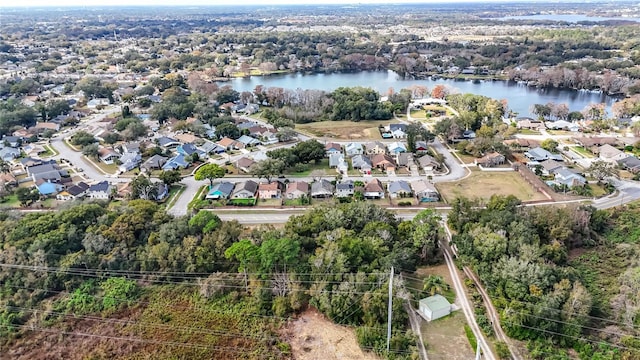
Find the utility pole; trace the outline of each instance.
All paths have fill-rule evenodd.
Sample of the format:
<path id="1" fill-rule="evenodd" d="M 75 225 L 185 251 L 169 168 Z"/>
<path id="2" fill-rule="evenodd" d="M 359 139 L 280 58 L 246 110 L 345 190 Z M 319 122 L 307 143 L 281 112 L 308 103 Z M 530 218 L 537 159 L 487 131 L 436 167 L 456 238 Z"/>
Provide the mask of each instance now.
<path id="1" fill-rule="evenodd" d="M 392 303 L 393 283 L 394 269 L 395 268 L 391 267 L 390 277 L 389 281 L 388 308 L 388 319 L 387 338 L 386 347 L 387 353 L 389 352 L 390 348 L 390 343 L 392 323 Z"/>

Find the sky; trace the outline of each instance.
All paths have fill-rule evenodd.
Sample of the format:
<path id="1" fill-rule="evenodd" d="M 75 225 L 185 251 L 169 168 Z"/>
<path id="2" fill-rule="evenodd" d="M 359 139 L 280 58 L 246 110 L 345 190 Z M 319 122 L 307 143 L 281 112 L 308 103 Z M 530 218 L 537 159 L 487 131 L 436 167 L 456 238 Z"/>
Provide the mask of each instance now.
<path id="1" fill-rule="evenodd" d="M 338 4 L 348 5 L 359 4 L 409 3 L 440 3 L 463 2 L 503 2 L 509 0 L 494 0 L 490 1 L 482 0 L 362 0 L 358 1 L 342 0 L 265 0 L 261 1 L 257 0 L 240 1 L 236 0 L 27 0 L 13 1 L 1 0 L 0 6 L 13 7 L 20 6 L 33 7 L 54 6 L 52 7 L 69 6 L 105 6 L 138 5 L 155 6 L 174 5 L 179 6 L 202 5 L 266 5 L 301 4 L 301 5 Z"/>

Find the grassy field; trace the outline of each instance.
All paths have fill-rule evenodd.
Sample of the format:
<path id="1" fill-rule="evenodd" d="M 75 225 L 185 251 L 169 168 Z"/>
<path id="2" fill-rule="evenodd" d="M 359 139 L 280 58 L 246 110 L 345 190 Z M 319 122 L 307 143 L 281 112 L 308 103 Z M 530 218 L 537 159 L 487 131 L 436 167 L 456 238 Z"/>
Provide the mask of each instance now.
<path id="1" fill-rule="evenodd" d="M 297 131 L 318 137 L 326 137 L 327 139 L 350 140 L 380 140 L 381 137 L 377 127 L 381 125 L 385 126 L 389 124 L 393 121 L 386 120 L 384 121 L 361 121 L 357 122 L 347 121 L 332 121 L 316 122 L 304 124 L 296 124 L 295 128 Z"/>
<path id="2" fill-rule="evenodd" d="M 313 162 L 306 164 L 306 170 L 297 172 L 293 169 L 289 169 L 285 171 L 285 175 L 296 176 L 308 176 L 314 171 L 318 170 L 324 172 L 324 175 L 335 175 L 336 173 L 335 169 L 330 169 L 328 163 L 329 159 L 325 158 L 318 163 L 317 164 Z"/>
<path id="3" fill-rule="evenodd" d="M 436 185 L 444 201 L 450 202 L 457 197 L 461 197 L 488 199 L 493 195 L 513 195 L 523 201 L 542 200 L 546 199 L 543 195 L 537 192 L 516 172 L 473 172 L 470 176 L 460 181 L 447 183 L 441 183 Z"/>
<path id="4" fill-rule="evenodd" d="M 517 131 L 519 134 L 528 135 L 540 135 L 542 134 L 538 131 L 529 129 L 521 129 Z"/>

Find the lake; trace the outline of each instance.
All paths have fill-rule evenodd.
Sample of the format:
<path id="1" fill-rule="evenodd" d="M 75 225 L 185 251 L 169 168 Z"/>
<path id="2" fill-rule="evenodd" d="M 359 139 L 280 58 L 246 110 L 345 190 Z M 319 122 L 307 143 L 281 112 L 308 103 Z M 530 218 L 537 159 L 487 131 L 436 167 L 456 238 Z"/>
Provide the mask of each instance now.
<path id="1" fill-rule="evenodd" d="M 257 85 L 263 85 L 267 87 L 280 87 L 288 89 L 316 89 L 328 91 L 332 91 L 339 87 L 349 87 L 360 86 L 372 88 L 385 95 L 390 87 L 397 91 L 415 85 L 423 85 L 430 89 L 439 84 L 444 84 L 460 93 L 471 93 L 486 96 L 497 99 L 506 99 L 510 109 L 516 112 L 521 116 L 528 116 L 532 115 L 529 110 L 532 104 L 545 104 L 549 102 L 566 103 L 572 111 L 580 111 L 592 103 L 606 103 L 609 111 L 616 98 L 598 92 L 582 91 L 563 89 L 540 89 L 511 81 L 472 81 L 445 79 L 426 79 L 420 80 L 404 79 L 392 71 L 364 71 L 352 73 L 317 73 L 309 74 L 295 73 L 264 76 L 255 76 L 244 78 L 235 78 L 222 84 L 229 84 L 237 91 L 253 91 Z"/>
<path id="2" fill-rule="evenodd" d="M 582 22 L 589 22 L 612 21 L 627 21 L 640 22 L 640 18 L 620 17 L 597 17 L 579 14 L 539 14 L 535 15 L 509 16 L 498 18 L 496 20 L 538 20 L 561 21 L 573 23 Z"/>

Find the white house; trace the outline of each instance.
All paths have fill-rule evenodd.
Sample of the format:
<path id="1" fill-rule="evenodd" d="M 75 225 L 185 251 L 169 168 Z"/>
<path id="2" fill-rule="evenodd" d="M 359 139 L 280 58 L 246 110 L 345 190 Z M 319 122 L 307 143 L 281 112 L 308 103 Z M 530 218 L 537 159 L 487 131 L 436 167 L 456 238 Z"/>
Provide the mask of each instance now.
<path id="1" fill-rule="evenodd" d="M 107 181 L 103 181 L 96 184 L 89 186 L 87 192 L 87 196 L 92 199 L 109 199 L 111 194 L 111 186 Z"/>

